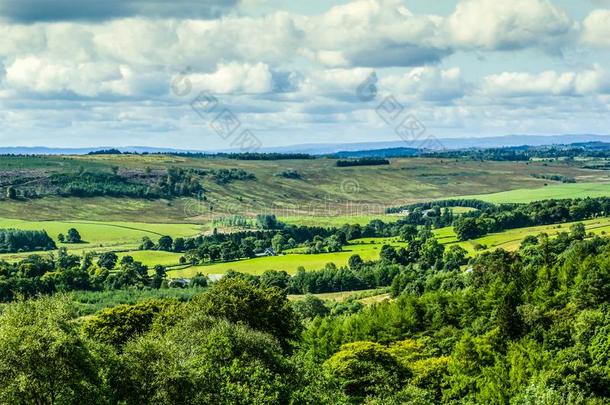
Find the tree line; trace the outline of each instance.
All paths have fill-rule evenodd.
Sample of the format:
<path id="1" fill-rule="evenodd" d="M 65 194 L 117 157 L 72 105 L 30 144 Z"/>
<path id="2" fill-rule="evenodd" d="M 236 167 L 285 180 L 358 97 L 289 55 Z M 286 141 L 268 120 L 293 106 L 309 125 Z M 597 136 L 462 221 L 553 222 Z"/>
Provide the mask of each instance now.
<path id="1" fill-rule="evenodd" d="M 561 182 L 564 183 L 576 183 L 576 179 L 573 177 L 556 174 L 532 174 L 531 176 L 535 178 L 548 180 Z"/>
<path id="2" fill-rule="evenodd" d="M 459 198 L 455 199 L 451 199 L 436 201 L 432 201 L 410 204 L 395 207 L 387 208 L 386 213 L 395 214 L 405 211 L 424 210 L 434 209 L 436 207 L 442 208 L 453 207 L 467 207 L 482 210 L 495 208 L 495 204 L 475 199 L 462 199 Z"/>
<path id="3" fill-rule="evenodd" d="M 199 180 L 200 174 L 192 169 L 170 168 L 164 176 L 158 176 L 144 173 L 140 176 L 123 176 L 115 170 L 111 173 L 82 171 L 78 173 L 60 173 L 52 174 L 47 180 L 56 194 L 63 196 L 88 197 L 102 196 L 144 198 L 167 198 L 196 195 L 204 190 Z"/>
<path id="4" fill-rule="evenodd" d="M 388 213 L 404 213 L 406 217 L 396 222 L 395 226 L 383 226 L 395 232 L 395 227 L 407 224 L 429 226 L 436 228 L 452 226 L 459 240 L 468 240 L 478 238 L 493 232 L 499 232 L 509 229 L 542 225 L 559 224 L 566 222 L 575 222 L 610 215 L 610 198 L 606 197 L 535 201 L 523 204 L 494 204 L 478 200 L 468 199 L 454 199 L 413 204 L 388 209 Z M 448 212 L 449 207 L 468 207 L 476 209 L 456 216 Z"/>
<path id="5" fill-rule="evenodd" d="M 56 245 L 52 238 L 43 230 L 29 230 L 7 229 L 0 229 L 0 253 L 11 253 L 31 251 L 44 251 L 56 249 Z"/>
<path id="6" fill-rule="evenodd" d="M 585 142 L 581 143 L 574 143 L 566 145 L 520 146 L 496 148 L 478 148 L 451 150 L 424 153 L 420 156 L 447 159 L 465 159 L 481 161 L 528 161 L 535 158 L 540 159 L 569 159 L 590 157 L 599 158 L 606 158 L 610 157 L 610 144 L 602 142 Z"/>
<path id="7" fill-rule="evenodd" d="M 453 223 L 455 233 L 460 240 L 465 240 L 477 238 L 492 232 L 500 232 L 507 229 L 574 222 L 610 215 L 610 198 L 606 197 L 595 198 L 552 200 L 537 201 L 525 204 L 502 204 L 494 207 L 462 214 Z"/>
<path id="8" fill-rule="evenodd" d="M 384 158 L 366 157 L 361 158 L 344 160 L 337 160 L 335 164 L 338 167 L 365 166 L 386 165 L 390 164 L 389 160 Z"/>
<path id="9" fill-rule="evenodd" d="M 151 269 L 127 254 L 120 259 L 115 252 L 105 252 L 98 255 L 92 252 L 80 256 L 70 253 L 63 247 L 55 253 L 47 256 L 31 255 L 17 262 L 0 262 L 0 302 L 10 302 L 20 295 L 25 298 L 71 291 L 109 291 L 133 288 L 140 289 L 156 289 L 171 287 L 166 268 L 158 265 Z M 284 272 L 271 271 L 263 273 L 264 278 L 278 281 L 265 285 L 281 288 L 292 294 L 317 293 L 367 289 L 390 286 L 402 267 L 411 265 L 426 266 L 437 269 L 454 270 L 467 263 L 466 251 L 458 246 L 452 246 L 447 249 L 436 240 L 428 229 L 413 228 L 401 237 L 407 242 L 405 247 L 395 248 L 388 245 L 381 246 L 379 261 L 363 261 L 360 256 L 354 255 L 349 259 L 348 266 L 340 267 L 328 263 L 322 270 L 312 271 L 299 270 L 293 277 Z M 345 237 L 345 231 L 303 227 L 287 227 L 292 233 L 285 234 L 261 231 L 211 235 L 190 239 L 161 237 L 157 245 L 151 246 L 157 249 L 172 251 L 180 250 L 185 252 L 183 263 L 197 264 L 216 261 L 228 261 L 254 256 L 256 251 L 270 245 L 279 252 L 284 248 L 297 246 L 295 238 L 302 241 L 316 232 L 320 231 L 336 243 Z M 191 279 L 189 285 L 199 287 L 207 286 L 207 278 L 198 276 Z M 321 235 L 314 235 L 313 240 L 317 240 Z M 247 276 L 251 281 L 256 276 Z M 191 246 L 199 246 L 189 251 Z M 287 240 L 287 235 L 294 236 Z"/>
<path id="10" fill-rule="evenodd" d="M 53 173 L 48 176 L 19 186 L 19 179 L 15 179 L 15 184 L 6 188 L 6 195 L 8 199 L 44 197 L 46 195 L 57 195 L 67 197 L 95 197 L 100 196 L 142 198 L 154 199 L 159 198 L 193 197 L 202 195 L 205 190 L 202 184 L 203 179 L 209 179 L 220 185 L 224 185 L 236 181 L 246 181 L 257 180 L 253 173 L 238 168 L 219 169 L 169 168 L 166 172 L 154 171 L 148 167 L 144 171 L 121 172 L 118 166 L 113 166 L 109 172 L 103 171 L 89 171 L 82 167 L 77 172 L 63 173 Z"/>

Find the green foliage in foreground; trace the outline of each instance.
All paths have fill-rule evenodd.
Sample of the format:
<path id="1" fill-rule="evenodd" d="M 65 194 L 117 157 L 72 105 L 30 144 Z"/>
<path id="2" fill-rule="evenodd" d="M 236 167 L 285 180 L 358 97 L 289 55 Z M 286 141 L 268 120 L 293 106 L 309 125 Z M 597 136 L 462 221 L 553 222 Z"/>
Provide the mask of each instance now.
<path id="1" fill-rule="evenodd" d="M 163 312 L 168 312 L 178 305 L 178 301 L 168 300 L 151 300 L 133 305 L 121 305 L 100 311 L 96 316 L 86 320 L 83 328 L 85 333 L 94 339 L 111 345 L 117 347 L 124 345 L 130 339 L 150 329 L 154 319 L 157 315 Z"/>
<path id="2" fill-rule="evenodd" d="M 510 404 L 601 404 L 610 402 L 610 240 L 597 237 L 586 239 L 581 226 L 551 238 L 544 234 L 525 238 L 518 252 L 495 251 L 482 253 L 463 271 L 435 260 L 436 243 L 425 241 L 420 260 L 403 262 L 404 255 L 386 248 L 381 259 L 394 263 L 400 269 L 391 286 L 392 299 L 365 307 L 361 305 L 337 310 L 310 296 L 294 307 L 287 299 L 284 280 L 276 273 L 250 279 L 236 276 L 224 278 L 190 301 L 158 300 L 113 308 L 84 319 L 77 319 L 73 306 L 65 297 L 43 298 L 6 305 L 0 317 L 0 403 L 39 403 L 202 404 L 431 404 L 435 403 Z M 354 268 L 363 265 L 353 260 Z"/>
<path id="3" fill-rule="evenodd" d="M 118 290 L 96 291 L 75 291 L 68 294 L 70 300 L 74 303 L 76 311 L 79 316 L 91 315 L 106 308 L 109 308 L 127 304 L 132 305 L 145 301 L 163 299 L 173 299 L 182 302 L 188 302 L 195 296 L 202 293 L 205 289 L 197 288 L 180 289 L 178 288 L 173 288 L 169 289 L 134 289 Z"/>
<path id="4" fill-rule="evenodd" d="M 44 404 L 67 403 L 94 403 L 100 398 L 112 396 L 109 380 L 113 356 L 105 351 L 103 347 L 81 337 L 73 321 L 73 314 L 68 301 L 61 299 L 41 299 L 41 300 L 17 303 L 6 307 L 0 316 L 0 403 L 29 403 Z"/>
<path id="5" fill-rule="evenodd" d="M 384 302 L 345 316 L 318 318 L 309 324 L 302 340 L 309 353 L 328 366 L 347 392 L 354 389 L 352 381 L 361 381 L 352 397 L 375 396 L 391 403 L 401 403 L 402 388 L 407 384 L 423 391 L 422 402 L 517 404 L 542 403 L 607 403 L 610 399 L 610 356 L 608 334 L 610 330 L 610 240 L 598 238 L 582 240 L 582 234 L 573 231 L 572 235 L 564 233 L 552 240 L 543 235 L 526 239 L 518 253 L 510 253 L 500 250 L 482 254 L 467 272 L 421 272 L 417 269 L 406 270 L 392 287 L 397 300 Z M 414 346 L 408 361 L 401 360 L 403 350 L 393 351 L 397 346 Z M 407 366 L 407 375 L 401 375 L 400 368 L 387 366 L 393 360 Z M 394 360 L 389 359 L 382 351 L 393 353 Z M 350 366 L 356 358 L 366 358 Z M 389 399 L 383 396 L 393 392 Z"/>
<path id="6" fill-rule="evenodd" d="M 277 289 L 256 288 L 242 280 L 226 280 L 218 283 L 200 299 L 184 304 L 152 302 L 105 311 L 81 324 L 77 322 L 70 302 L 64 297 L 45 298 L 12 304 L 6 307 L 0 317 L 0 403 L 88 403 L 163 404 L 172 403 L 195 404 L 207 403 L 224 404 L 274 404 L 291 402 L 293 397 L 309 398 L 315 403 L 334 403 L 333 396 L 322 397 L 328 393 L 314 388 L 309 393 L 306 374 L 318 375 L 319 371 L 308 368 L 301 359 L 289 355 L 292 345 L 291 338 L 299 335 L 300 325 L 285 296 Z M 230 298 L 230 303 L 221 308 L 215 306 L 225 298 Z"/>

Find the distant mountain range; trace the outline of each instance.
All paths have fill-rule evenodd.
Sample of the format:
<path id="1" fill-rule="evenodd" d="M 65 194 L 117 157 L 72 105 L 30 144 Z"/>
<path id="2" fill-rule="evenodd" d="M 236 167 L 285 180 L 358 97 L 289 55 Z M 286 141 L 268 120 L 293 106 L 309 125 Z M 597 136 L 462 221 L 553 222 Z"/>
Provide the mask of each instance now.
<path id="1" fill-rule="evenodd" d="M 550 136 L 528 135 L 513 135 L 493 137 L 469 138 L 442 138 L 434 142 L 435 148 L 455 149 L 509 147 L 524 146 L 563 145 L 578 143 L 595 142 L 610 143 L 610 135 L 580 134 L 582 135 L 560 135 Z M 388 157 L 397 156 L 405 156 L 417 154 L 421 150 L 411 144 L 401 141 L 382 141 L 380 142 L 342 143 L 334 144 L 303 144 L 288 146 L 261 148 L 258 152 L 291 153 L 303 153 L 315 155 L 335 155 L 340 157 L 357 156 L 370 156 L 379 155 L 380 150 L 383 150 L 383 155 Z M 114 148 L 107 146 L 84 148 L 18 147 L 0 147 L 0 154 L 37 154 L 46 155 L 69 154 L 86 154 L 93 151 Z M 138 146 L 129 146 L 127 147 L 115 147 L 123 152 L 151 153 L 194 152 L 214 153 L 223 152 L 239 152 L 239 150 L 232 149 L 214 150 L 195 150 Z"/>
<path id="2" fill-rule="evenodd" d="M 567 135 L 545 136 L 521 135 L 513 135 L 493 137 L 473 138 L 442 138 L 432 144 L 442 145 L 442 148 L 449 149 L 485 148 L 525 146 L 562 145 L 577 143 L 594 142 L 610 142 L 610 135 Z M 413 147 L 413 145 L 402 141 L 386 141 L 384 142 L 373 142 L 338 144 L 307 144 L 282 147 L 276 147 L 266 148 L 260 151 L 269 152 L 294 152 L 314 154 L 338 154 L 353 151 L 368 151 L 384 149 L 388 150 L 395 149 L 418 149 Z"/>

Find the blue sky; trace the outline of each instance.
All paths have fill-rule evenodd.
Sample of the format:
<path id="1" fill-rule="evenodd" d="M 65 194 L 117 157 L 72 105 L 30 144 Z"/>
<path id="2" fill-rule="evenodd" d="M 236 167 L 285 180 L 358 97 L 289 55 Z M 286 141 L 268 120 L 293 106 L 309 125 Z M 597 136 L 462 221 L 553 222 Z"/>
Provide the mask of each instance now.
<path id="1" fill-rule="evenodd" d="M 150 0 L 145 2 L 134 0 L 0 0 L 0 146 L 159 146 L 195 149 L 229 149 L 244 130 L 266 147 L 307 143 L 334 143 L 399 140 L 395 128 L 404 117 L 413 117 L 436 137 L 476 137 L 512 134 L 610 133 L 610 0 L 471 0 L 449 1 L 399 0 L 311 1 L 251 0 Z M 402 115 L 389 123 L 376 111 L 389 96 L 403 107 Z M 201 94 L 214 98 L 217 107 L 211 111 L 193 110 L 193 100 Z M 229 128 L 219 128 L 217 117 L 225 110 L 239 127 L 228 135 Z M 358 90 L 374 74 L 375 97 L 362 97 Z"/>

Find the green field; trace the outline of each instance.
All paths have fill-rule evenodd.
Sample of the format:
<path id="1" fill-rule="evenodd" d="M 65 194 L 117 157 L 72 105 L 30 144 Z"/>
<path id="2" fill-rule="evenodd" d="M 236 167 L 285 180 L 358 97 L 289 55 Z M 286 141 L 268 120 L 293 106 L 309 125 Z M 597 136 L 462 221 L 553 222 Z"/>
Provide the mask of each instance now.
<path id="1" fill-rule="evenodd" d="M 578 222 L 557 224 L 507 230 L 501 233 L 490 234 L 480 238 L 471 241 L 459 242 L 459 244 L 471 253 L 474 252 L 474 246 L 477 244 L 487 246 L 486 250 L 492 250 L 498 248 L 502 248 L 506 250 L 514 250 L 518 249 L 522 240 L 529 235 L 537 235 L 541 233 L 546 233 L 551 237 L 556 235 L 561 232 L 569 232 L 570 226 Z M 607 234 L 610 233 L 610 218 L 601 218 L 592 220 L 580 221 L 585 225 L 587 233 L 592 232 L 597 235 Z"/>
<path id="2" fill-rule="evenodd" d="M 328 293 L 310 294 L 321 299 L 327 301 L 342 302 L 352 297 L 357 299 L 361 302 L 366 304 L 375 302 L 390 297 L 387 293 L 388 288 L 377 288 L 379 289 L 358 290 Z M 296 301 L 304 299 L 307 295 L 300 294 L 298 295 L 287 295 L 290 300 Z"/>
<path id="3" fill-rule="evenodd" d="M 76 253 L 93 250 L 103 251 L 112 250 L 129 250 L 137 248 L 142 238 L 146 236 L 155 241 L 162 235 L 169 235 L 173 237 L 185 237 L 199 235 L 202 231 L 202 227 L 194 224 L 162 224 L 131 222 L 106 222 L 84 221 L 28 221 L 4 218 L 0 218 L 0 228 L 11 228 L 27 230 L 45 230 L 56 242 L 58 247 L 66 247 L 71 251 Z M 73 227 L 77 229 L 85 243 L 73 244 L 63 244 L 58 242 L 57 237 L 59 233 L 66 234 L 68 229 Z M 22 257 L 28 253 L 20 253 L 16 254 L 2 254 L 0 258 L 11 259 Z"/>
<path id="4" fill-rule="evenodd" d="M 189 224 L 155 224 L 120 222 L 101 223 L 90 221 L 23 221 L 11 219 L 0 219 L 0 228 L 45 229 L 55 240 L 59 232 L 65 233 L 69 227 L 77 228 L 87 243 L 79 244 L 57 244 L 69 248 L 70 252 L 79 253 L 93 250 L 100 251 L 120 251 L 119 258 L 128 255 L 150 267 L 158 264 L 168 267 L 179 267 L 180 253 L 157 251 L 143 251 L 135 250 L 143 236 L 147 236 L 154 240 L 165 233 L 174 237 L 195 235 L 201 231 L 200 226 Z M 350 255 L 358 254 L 365 260 L 378 260 L 381 245 L 387 244 L 397 247 L 405 245 L 396 238 L 367 238 L 353 241 L 351 245 L 345 246 L 342 252 L 311 255 L 301 254 L 296 250 L 284 255 L 247 259 L 231 262 L 210 264 L 176 269 L 169 272 L 170 277 L 191 277 L 197 273 L 210 274 L 222 274 L 230 270 L 254 274 L 261 274 L 267 270 L 283 270 L 294 274 L 301 265 L 307 270 L 319 270 L 329 262 L 341 266 L 346 265 Z M 497 248 L 512 250 L 517 249 L 522 239 L 528 235 L 534 235 L 545 232 L 552 236 L 562 231 L 567 231 L 571 224 L 553 225 L 514 229 L 465 242 L 458 242 L 451 227 L 434 230 L 435 235 L 441 243 L 448 245 L 458 243 L 471 254 L 476 254 L 475 245 L 484 245 L 486 250 Z M 588 232 L 599 234 L 603 232 L 610 233 L 610 218 L 584 221 Z M 1 259 L 12 260 L 22 258 L 30 253 L 0 254 Z"/>
<path id="5" fill-rule="evenodd" d="M 379 219 L 387 223 L 397 221 L 402 217 L 397 215 L 387 215 L 381 214 L 379 215 L 345 215 L 325 217 L 297 216 L 280 217 L 278 219 L 282 222 L 289 224 L 305 226 L 339 227 L 346 224 L 358 224 L 363 226 L 369 223 L 373 220 Z"/>
<path id="6" fill-rule="evenodd" d="M 401 219 L 403 216 L 396 214 L 379 214 L 377 215 L 355 215 L 323 216 L 311 217 L 313 216 L 291 216 L 277 218 L 282 222 L 289 224 L 307 226 L 338 227 L 347 224 L 357 224 L 363 226 L 374 220 L 381 220 L 387 223 L 395 222 Z M 452 207 L 451 209 L 454 214 L 459 214 L 474 211 L 477 209 L 467 207 Z"/>
<path id="7" fill-rule="evenodd" d="M 256 180 L 218 184 L 208 179 L 202 180 L 206 199 L 183 198 L 150 200 L 145 199 L 101 197 L 83 198 L 57 196 L 14 200 L 0 198 L 0 228 L 45 229 L 54 239 L 74 226 L 87 243 L 65 246 L 74 253 L 89 251 L 115 251 L 130 255 L 148 265 L 177 266 L 181 253 L 134 251 L 144 235 L 156 240 L 162 235 L 187 237 L 210 231 L 213 220 L 231 215 L 240 215 L 253 218 L 260 212 L 275 213 L 281 220 L 291 224 L 315 226 L 340 226 L 347 223 L 364 225 L 374 219 L 390 222 L 401 217 L 384 214 L 386 208 L 414 202 L 460 197 L 481 199 L 492 202 L 524 202 L 542 199 L 610 195 L 608 172 L 586 169 L 580 161 L 500 162 L 422 158 L 395 158 L 386 166 L 336 167 L 335 159 L 321 158 L 306 160 L 250 161 L 221 158 L 193 158 L 164 155 L 98 155 L 88 156 L 0 157 L 0 168 L 5 176 L 17 176 L 24 171 L 42 171 L 46 173 L 73 172 L 82 168 L 93 171 L 109 171 L 115 166 L 123 170 L 165 169 L 172 167 L 211 170 L 237 168 L 255 174 Z M 315 255 L 291 254 L 207 265 L 172 271 L 171 276 L 190 276 L 197 273 L 218 274 L 231 269 L 259 274 L 268 269 L 281 269 L 293 273 L 301 266 L 308 270 L 321 269 L 328 261 L 343 266 L 352 254 L 358 253 L 365 259 L 377 259 L 380 246 L 387 241 L 379 239 L 371 243 L 346 246 L 343 252 Z M 476 242 L 490 247 L 515 245 L 525 235 L 539 230 L 513 230 L 462 244 L 472 253 Z M 563 184 L 533 177 L 541 174 L 556 174 L 575 178 L 579 183 Z M 441 242 L 447 244 L 457 242 L 450 228 L 434 231 Z M 285 178 L 277 174 L 286 170 L 294 170 L 300 174 L 300 179 Z M 12 260 L 24 257 L 27 253 L 1 255 L 3 259 Z M 453 211 L 460 213 L 469 210 L 457 206 Z M 474 191 L 478 194 L 464 196 L 465 191 Z M 392 244 L 400 246 L 395 239 Z"/>
<path id="8" fill-rule="evenodd" d="M 477 209 L 469 207 L 461 207 L 457 206 L 459 207 L 451 207 L 451 211 L 455 214 L 460 214 L 470 212 L 478 210 Z"/>
<path id="9" fill-rule="evenodd" d="M 517 189 L 509 191 L 487 194 L 480 194 L 463 196 L 463 198 L 468 198 L 477 199 L 493 203 L 526 203 L 536 201 L 551 199 L 563 199 L 610 196 L 610 183 L 574 183 L 570 184 L 556 184 L 538 188 Z"/>
<path id="10" fill-rule="evenodd" d="M 372 244 L 366 243 L 345 246 L 342 252 L 318 254 L 302 254 L 296 253 L 274 256 L 240 260 L 238 261 L 196 266 L 191 267 L 181 270 L 169 271 L 169 277 L 192 277 L 198 273 L 207 274 L 221 274 L 225 273 L 229 270 L 233 270 L 251 274 L 261 274 L 267 270 L 284 270 L 293 275 L 301 265 L 307 270 L 318 270 L 324 267 L 328 263 L 334 263 L 338 266 L 346 265 L 350 256 L 354 254 L 358 254 L 365 260 L 376 260 L 379 256 L 379 250 L 382 245 L 380 240 Z"/>

